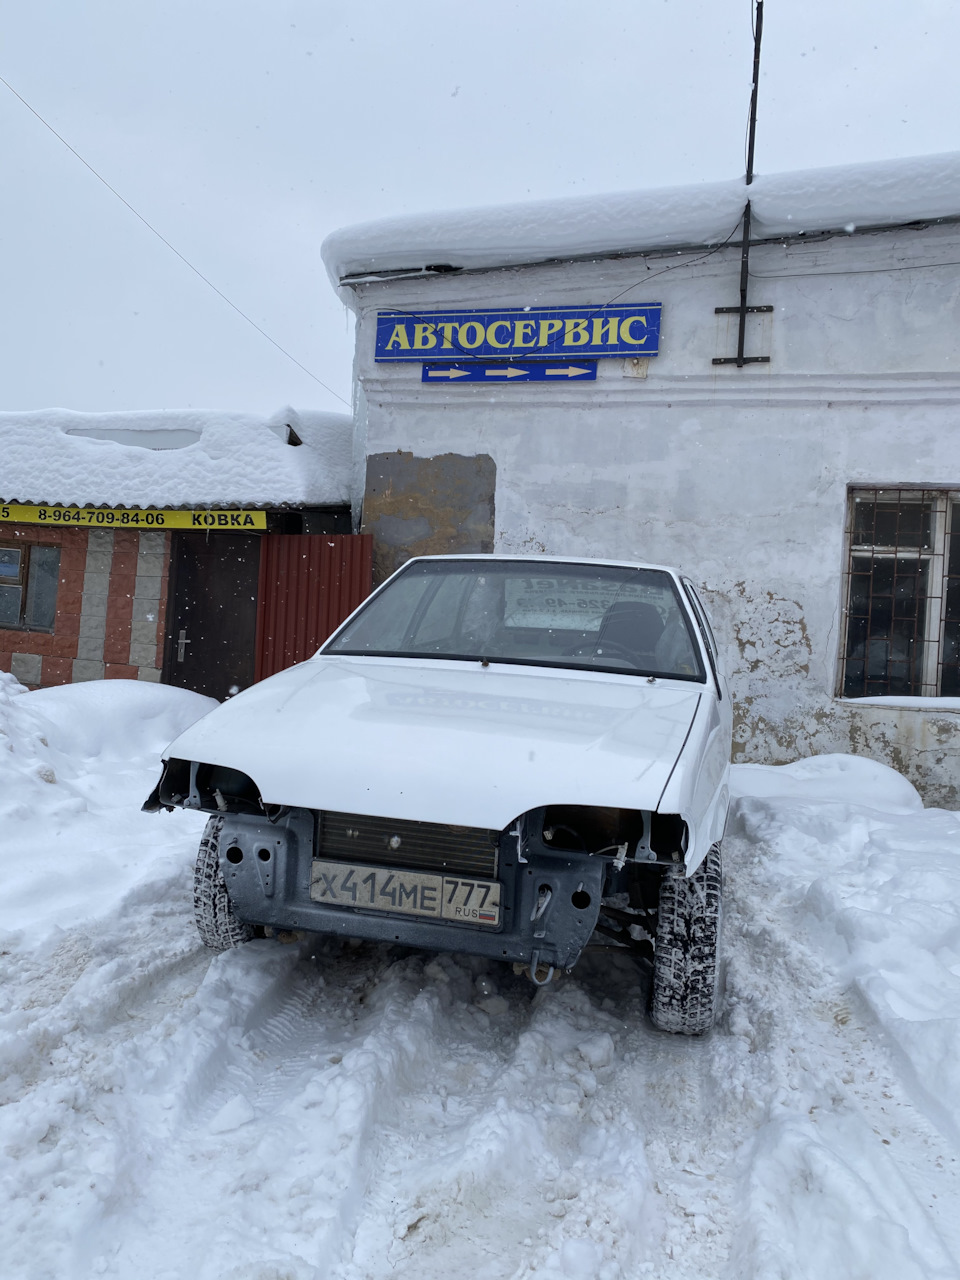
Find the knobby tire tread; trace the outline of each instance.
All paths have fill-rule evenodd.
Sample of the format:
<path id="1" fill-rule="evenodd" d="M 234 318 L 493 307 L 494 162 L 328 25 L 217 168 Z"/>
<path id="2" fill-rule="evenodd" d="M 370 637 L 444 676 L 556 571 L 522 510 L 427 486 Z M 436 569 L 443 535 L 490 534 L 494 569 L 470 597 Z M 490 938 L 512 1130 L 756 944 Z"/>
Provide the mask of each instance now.
<path id="1" fill-rule="evenodd" d="M 194 883 L 194 911 L 197 928 L 204 945 L 216 951 L 225 951 L 241 945 L 253 938 L 253 928 L 237 919 L 231 906 L 220 864 L 219 850 L 222 818 L 210 818 L 201 839 L 196 863 Z"/>
<path id="2" fill-rule="evenodd" d="M 701 865 L 690 877 L 668 872 L 661 883 L 650 1008 L 651 1020 L 659 1029 L 676 1034 L 699 1035 L 709 1030 L 715 1022 L 718 984 L 718 957 L 722 910 L 722 873 L 720 847 L 716 843 L 708 852 Z"/>

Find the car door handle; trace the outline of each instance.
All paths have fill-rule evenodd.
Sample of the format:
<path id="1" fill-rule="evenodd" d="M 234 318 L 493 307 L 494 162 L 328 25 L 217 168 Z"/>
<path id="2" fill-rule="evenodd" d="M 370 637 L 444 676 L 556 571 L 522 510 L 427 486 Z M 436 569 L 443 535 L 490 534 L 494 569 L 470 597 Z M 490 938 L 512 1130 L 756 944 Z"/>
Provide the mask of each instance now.
<path id="1" fill-rule="evenodd" d="M 185 659 L 185 646 L 191 642 L 187 637 L 185 629 L 180 629 L 179 634 L 177 648 L 177 662 L 182 663 Z"/>

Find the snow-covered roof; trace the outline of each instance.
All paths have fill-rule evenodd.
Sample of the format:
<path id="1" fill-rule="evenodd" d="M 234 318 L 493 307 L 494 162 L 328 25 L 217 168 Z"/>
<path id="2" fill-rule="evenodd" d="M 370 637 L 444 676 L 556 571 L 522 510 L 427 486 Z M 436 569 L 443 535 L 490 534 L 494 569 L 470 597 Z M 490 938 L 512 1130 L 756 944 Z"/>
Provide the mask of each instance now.
<path id="1" fill-rule="evenodd" d="M 748 194 L 751 202 L 753 239 L 888 225 L 960 215 L 960 152 L 756 177 L 749 188 L 743 179 L 671 188 L 549 200 L 391 218 L 345 228 L 332 233 L 322 244 L 322 257 L 335 287 L 346 277 L 422 268 L 440 263 L 460 268 L 488 268 L 553 259 L 715 244 L 736 233 Z"/>
<path id="2" fill-rule="evenodd" d="M 339 504 L 348 502 L 352 447 L 352 419 L 346 415 L 285 408 L 271 416 L 230 412 L 190 411 L 83 413 L 61 410 L 0 413 L 0 500 L 30 504 L 184 507 L 311 505 Z"/>

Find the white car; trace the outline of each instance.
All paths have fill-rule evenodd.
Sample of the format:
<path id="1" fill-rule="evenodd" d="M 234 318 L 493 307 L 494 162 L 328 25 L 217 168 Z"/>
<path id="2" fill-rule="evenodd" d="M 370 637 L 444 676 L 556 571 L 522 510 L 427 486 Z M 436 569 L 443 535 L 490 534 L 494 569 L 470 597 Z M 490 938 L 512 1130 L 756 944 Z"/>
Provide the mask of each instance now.
<path id="1" fill-rule="evenodd" d="M 652 972 L 651 1017 L 661 1029 L 692 1034 L 708 1030 L 715 1015 L 721 886 L 720 845 L 727 809 L 732 713 L 711 624 L 691 583 L 670 568 L 605 561 L 453 555 L 412 559 L 380 587 L 310 659 L 250 688 L 197 722 L 170 746 L 159 783 L 144 808 L 180 806 L 210 812 L 196 870 L 196 917 L 203 942 L 222 950 L 262 934 L 332 934 L 484 956 L 521 965 L 538 984 L 574 966 L 587 943 L 627 948 Z"/>

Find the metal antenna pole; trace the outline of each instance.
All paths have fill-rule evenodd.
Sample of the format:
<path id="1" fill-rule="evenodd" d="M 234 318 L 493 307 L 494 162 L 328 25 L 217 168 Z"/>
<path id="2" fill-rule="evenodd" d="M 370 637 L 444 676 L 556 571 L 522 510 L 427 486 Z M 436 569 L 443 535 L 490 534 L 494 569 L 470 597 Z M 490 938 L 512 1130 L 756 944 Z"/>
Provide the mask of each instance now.
<path id="1" fill-rule="evenodd" d="M 738 307 L 715 307 L 715 313 L 739 313 L 737 356 L 733 357 L 714 358 L 713 364 L 735 364 L 740 369 L 747 363 L 769 363 L 769 357 L 744 355 L 745 345 L 746 321 L 747 313 L 772 312 L 772 306 L 748 306 L 749 256 L 751 225 L 751 203 L 747 200 L 743 215 L 741 250 L 740 293 L 740 302 Z M 753 183 L 760 57 L 763 23 L 763 0 L 756 0 L 756 14 L 755 18 L 753 72 L 749 119 L 746 171 L 746 186 Z"/>
<path id="2" fill-rule="evenodd" d="M 756 0 L 756 10 L 752 89 L 750 106 L 746 174 L 746 185 L 751 185 L 753 180 L 759 77 L 760 58 L 763 24 L 763 0 Z"/>

